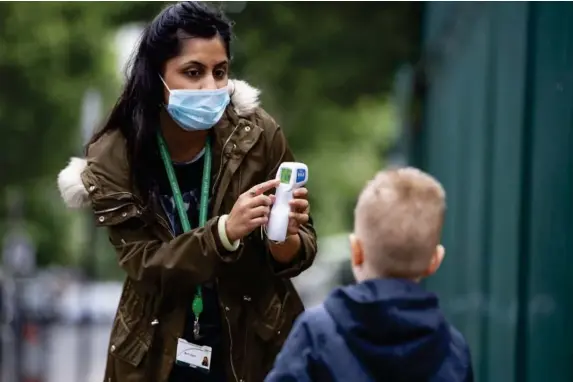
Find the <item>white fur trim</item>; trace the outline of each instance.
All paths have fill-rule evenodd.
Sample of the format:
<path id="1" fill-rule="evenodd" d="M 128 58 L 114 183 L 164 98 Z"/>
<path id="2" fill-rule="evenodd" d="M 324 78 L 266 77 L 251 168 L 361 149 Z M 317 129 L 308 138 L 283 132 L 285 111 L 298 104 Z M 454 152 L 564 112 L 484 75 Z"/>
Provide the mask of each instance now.
<path id="1" fill-rule="evenodd" d="M 60 193 L 67 206 L 71 208 L 80 208 L 88 206 L 90 204 L 89 195 L 81 179 L 81 174 L 87 166 L 87 160 L 80 158 L 74 157 L 70 159 L 69 164 L 59 173 L 57 181 Z"/>
<path id="2" fill-rule="evenodd" d="M 229 80 L 229 90 L 234 109 L 238 116 L 242 117 L 246 117 L 254 113 L 254 112 L 261 102 L 259 100 L 260 90 L 253 87 L 246 82 L 241 80 Z"/>

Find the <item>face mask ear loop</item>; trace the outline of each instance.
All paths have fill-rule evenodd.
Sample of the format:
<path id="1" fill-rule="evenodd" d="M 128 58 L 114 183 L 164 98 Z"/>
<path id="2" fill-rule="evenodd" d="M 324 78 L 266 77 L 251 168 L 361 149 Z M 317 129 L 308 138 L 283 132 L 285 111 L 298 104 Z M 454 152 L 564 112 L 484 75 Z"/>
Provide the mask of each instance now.
<path id="1" fill-rule="evenodd" d="M 166 88 L 169 92 L 170 93 L 171 93 L 171 89 L 168 86 L 164 80 L 161 75 L 158 75 L 160 79 Z"/>
<path id="2" fill-rule="evenodd" d="M 159 77 L 161 81 L 169 92 L 170 94 L 172 93 L 170 89 L 164 80 L 161 75 L 158 74 Z M 165 104 L 161 104 L 158 106 L 163 107 L 167 107 L 167 105 Z"/>

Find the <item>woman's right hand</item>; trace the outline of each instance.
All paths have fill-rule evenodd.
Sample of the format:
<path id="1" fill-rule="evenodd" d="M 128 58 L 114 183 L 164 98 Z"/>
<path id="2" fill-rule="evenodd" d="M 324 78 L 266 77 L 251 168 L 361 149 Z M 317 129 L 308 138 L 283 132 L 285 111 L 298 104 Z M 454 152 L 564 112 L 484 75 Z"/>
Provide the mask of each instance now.
<path id="1" fill-rule="evenodd" d="M 279 180 L 273 179 L 257 185 L 239 196 L 227 218 L 226 225 L 226 231 L 228 239 L 232 242 L 243 238 L 257 228 L 267 223 L 270 210 L 275 198 L 274 195 L 268 196 L 263 194 L 281 184 Z"/>

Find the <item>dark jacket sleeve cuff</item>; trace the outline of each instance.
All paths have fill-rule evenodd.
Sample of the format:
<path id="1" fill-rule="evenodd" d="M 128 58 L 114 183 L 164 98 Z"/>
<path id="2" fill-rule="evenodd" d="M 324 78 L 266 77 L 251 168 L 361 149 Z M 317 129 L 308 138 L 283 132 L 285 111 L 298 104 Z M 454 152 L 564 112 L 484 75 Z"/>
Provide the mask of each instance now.
<path id="1" fill-rule="evenodd" d="M 272 271 L 277 277 L 288 278 L 292 278 L 297 276 L 305 270 L 312 264 L 312 260 L 308 254 L 312 253 L 307 246 L 308 239 L 306 241 L 304 235 L 307 234 L 303 231 L 299 231 L 301 245 L 299 251 L 293 260 L 288 263 L 282 263 L 275 260 L 270 250 L 270 246 L 265 234 L 263 236 L 266 244 L 265 245 L 267 253 L 267 258 Z"/>

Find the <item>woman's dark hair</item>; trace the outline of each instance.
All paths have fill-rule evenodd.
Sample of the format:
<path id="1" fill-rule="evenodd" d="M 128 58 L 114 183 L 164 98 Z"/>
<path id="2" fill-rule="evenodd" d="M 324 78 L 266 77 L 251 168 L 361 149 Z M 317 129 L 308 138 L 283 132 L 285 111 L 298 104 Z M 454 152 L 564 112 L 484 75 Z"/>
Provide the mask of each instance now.
<path id="1" fill-rule="evenodd" d="M 164 9 L 144 30 L 137 50 L 131 60 L 130 71 L 122 93 L 102 129 L 93 136 L 86 148 L 110 131 L 118 129 L 122 132 L 127 142 L 127 153 L 131 171 L 132 182 L 141 197 L 146 201 L 152 189 L 153 171 L 157 157 L 156 132 L 159 126 L 161 107 L 164 102 L 164 86 L 159 76 L 163 74 L 166 61 L 180 54 L 181 43 L 184 39 L 193 37 L 212 38 L 218 35 L 223 41 L 228 57 L 231 58 L 230 45 L 232 24 L 221 11 L 210 7 L 204 3 L 189 1 L 171 5 Z"/>

